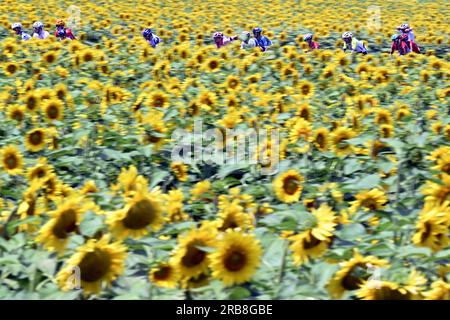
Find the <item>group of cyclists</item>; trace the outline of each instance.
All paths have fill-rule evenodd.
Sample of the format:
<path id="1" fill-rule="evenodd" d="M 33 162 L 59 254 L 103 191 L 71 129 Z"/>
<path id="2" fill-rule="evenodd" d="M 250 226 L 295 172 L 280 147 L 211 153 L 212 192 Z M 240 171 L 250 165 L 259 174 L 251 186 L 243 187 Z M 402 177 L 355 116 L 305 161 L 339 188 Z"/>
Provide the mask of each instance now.
<path id="1" fill-rule="evenodd" d="M 41 21 L 37 21 L 33 23 L 33 35 L 31 36 L 25 31 L 24 31 L 21 23 L 13 23 L 11 27 L 17 35 L 21 37 L 22 40 L 29 40 L 32 38 L 43 39 L 47 39 L 50 35 L 49 31 L 44 30 L 44 25 Z M 70 28 L 66 28 L 65 23 L 63 19 L 57 19 L 55 25 L 55 30 L 54 34 L 59 40 L 69 39 L 73 40 L 76 39 L 72 32 Z"/>
<path id="2" fill-rule="evenodd" d="M 240 36 L 235 36 L 227 37 L 221 32 L 215 32 L 213 36 L 214 43 L 218 49 L 230 43 L 239 39 L 241 40 L 241 49 L 250 49 L 258 47 L 264 52 L 272 45 L 272 41 L 266 36 L 262 35 L 262 28 L 257 27 L 252 30 L 253 36 L 247 31 L 243 31 Z M 411 27 L 406 22 L 397 28 L 400 33 L 392 36 L 391 55 L 397 51 L 401 56 L 411 52 L 420 53 L 420 49 L 414 41 L 415 37 Z M 342 49 L 345 51 L 349 50 L 349 51 L 366 55 L 368 51 L 364 41 L 359 40 L 350 32 L 343 32 L 342 37 L 344 44 Z M 144 37 L 152 47 L 156 47 L 161 42 L 160 38 L 155 35 L 151 29 L 144 29 L 143 34 Z M 313 34 L 308 33 L 303 36 L 303 40 L 308 44 L 310 50 L 314 50 L 319 49 L 320 46 L 318 42 L 313 41 Z"/>
<path id="3" fill-rule="evenodd" d="M 213 35 L 213 40 L 217 48 L 223 47 L 236 40 L 241 39 L 241 49 L 252 49 L 258 47 L 264 52 L 272 45 L 272 41 L 266 36 L 262 34 L 263 32 L 262 28 L 257 27 L 252 30 L 252 34 L 247 31 L 243 31 L 240 36 L 235 36 L 227 37 L 221 32 L 215 32 Z M 391 37 L 392 42 L 390 55 L 397 51 L 401 56 L 411 52 L 420 53 L 420 49 L 414 41 L 415 39 L 412 28 L 405 22 L 396 29 L 400 32 Z M 49 37 L 50 33 L 44 30 L 44 23 L 37 21 L 33 23 L 33 35 L 31 36 L 24 31 L 20 23 L 13 23 L 11 27 L 22 40 L 28 40 L 32 38 L 45 39 Z M 344 32 L 341 37 L 344 41 L 343 50 L 367 55 L 368 51 L 364 41 L 359 40 L 350 32 Z M 70 28 L 66 28 L 64 20 L 58 19 L 55 24 L 56 29 L 54 34 L 59 40 L 69 39 L 73 40 L 75 37 Z M 161 38 L 154 34 L 153 30 L 149 28 L 144 28 L 142 35 L 149 45 L 155 48 L 161 43 Z M 308 33 L 303 36 L 303 40 L 307 43 L 310 50 L 314 50 L 319 49 L 320 45 L 313 40 L 313 34 Z"/>

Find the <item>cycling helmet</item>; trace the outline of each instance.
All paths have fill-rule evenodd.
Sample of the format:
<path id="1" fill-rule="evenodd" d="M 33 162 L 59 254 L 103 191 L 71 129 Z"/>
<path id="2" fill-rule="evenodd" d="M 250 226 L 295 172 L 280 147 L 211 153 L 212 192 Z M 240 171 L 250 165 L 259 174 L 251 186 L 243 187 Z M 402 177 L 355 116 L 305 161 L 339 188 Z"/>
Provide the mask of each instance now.
<path id="1" fill-rule="evenodd" d="M 258 27 L 255 27 L 253 30 L 254 35 L 256 33 L 262 33 L 262 28 Z"/>
<path id="2" fill-rule="evenodd" d="M 42 22 L 38 21 L 37 21 L 33 23 L 33 28 L 43 28 L 44 26 L 44 24 Z"/>
<path id="3" fill-rule="evenodd" d="M 306 34 L 305 34 L 303 38 L 304 41 L 307 41 L 312 39 L 313 35 L 310 33 Z"/>
<path id="4" fill-rule="evenodd" d="M 64 20 L 62 19 L 57 19 L 55 24 L 57 25 L 55 26 L 64 26 L 65 24 Z"/>
<path id="5" fill-rule="evenodd" d="M 219 32 L 215 32 L 213 36 L 213 38 L 222 38 L 223 37 L 223 33 Z"/>
<path id="6" fill-rule="evenodd" d="M 342 34 L 342 38 L 344 39 L 348 38 L 352 38 L 353 36 L 354 35 L 350 32 L 345 32 Z"/>
<path id="7" fill-rule="evenodd" d="M 397 28 L 401 30 L 409 29 L 409 24 L 405 23 L 402 24 L 402 25 Z"/>
<path id="8" fill-rule="evenodd" d="M 17 28 L 22 28 L 22 27 L 21 23 L 13 23 L 11 26 L 11 27 L 13 30 Z"/>
<path id="9" fill-rule="evenodd" d="M 142 34 L 144 37 L 145 38 L 149 37 L 153 32 L 152 33 L 152 29 L 148 28 L 145 28 L 142 33 Z"/>

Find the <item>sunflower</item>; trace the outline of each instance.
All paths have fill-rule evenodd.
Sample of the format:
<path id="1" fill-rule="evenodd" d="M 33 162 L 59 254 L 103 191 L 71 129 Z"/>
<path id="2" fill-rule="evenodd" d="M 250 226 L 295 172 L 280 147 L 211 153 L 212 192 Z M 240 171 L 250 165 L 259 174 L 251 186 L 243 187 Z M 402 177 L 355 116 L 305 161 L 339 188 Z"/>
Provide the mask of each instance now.
<path id="1" fill-rule="evenodd" d="M 379 129 L 380 135 L 382 138 L 388 138 L 392 137 L 394 128 L 392 125 L 386 124 L 382 124 Z"/>
<path id="2" fill-rule="evenodd" d="M 332 147 L 335 153 L 339 156 L 344 156 L 352 153 L 354 150 L 351 144 L 348 143 L 347 140 L 354 138 L 356 134 L 352 129 L 344 127 L 339 127 L 337 128 L 331 132 L 331 141 Z"/>
<path id="3" fill-rule="evenodd" d="M 23 192 L 22 202 L 18 206 L 17 212 L 21 220 L 26 219 L 30 217 L 35 217 L 41 215 L 45 210 L 46 202 L 39 194 L 39 185 L 33 184 Z M 39 220 L 34 222 L 20 225 L 19 228 L 20 231 L 26 230 L 32 232 L 36 231 Z"/>
<path id="4" fill-rule="evenodd" d="M 13 76 L 19 69 L 19 65 L 17 63 L 13 62 L 9 62 L 5 64 L 4 63 L 3 70 L 4 68 L 4 73 L 8 76 Z"/>
<path id="5" fill-rule="evenodd" d="M 290 169 L 276 177 L 273 182 L 273 188 L 278 199 L 283 202 L 288 203 L 297 202 L 299 199 L 303 188 L 302 183 L 304 180 L 303 176 L 294 169 Z"/>
<path id="6" fill-rule="evenodd" d="M 301 118 L 309 122 L 311 122 L 312 118 L 312 114 L 310 105 L 307 103 L 302 103 L 298 108 L 296 114 Z"/>
<path id="7" fill-rule="evenodd" d="M 413 235 L 412 240 L 415 245 L 422 247 L 427 247 L 436 252 L 448 246 L 450 242 L 449 236 L 450 216 L 450 211 L 449 202 L 446 202 L 440 205 L 436 205 L 429 202 L 426 202 L 419 216 L 419 219 L 416 225 L 416 233 Z"/>
<path id="8" fill-rule="evenodd" d="M 173 288 L 177 287 L 178 283 L 180 280 L 181 276 L 175 265 L 168 263 L 160 263 L 157 267 L 153 268 L 149 273 L 149 278 L 152 283 L 159 287 L 168 288 Z"/>
<path id="9" fill-rule="evenodd" d="M 388 124 L 388 125 L 392 125 L 392 117 L 389 111 L 389 110 L 379 108 L 379 109 L 375 111 L 375 115 L 374 122 L 379 125 Z"/>
<path id="10" fill-rule="evenodd" d="M 190 191 L 191 195 L 191 200 L 201 200 L 208 199 L 209 194 L 212 194 L 211 189 L 211 182 L 207 180 L 203 180 L 203 181 L 198 182 L 194 185 Z"/>
<path id="11" fill-rule="evenodd" d="M 311 230 L 306 231 L 296 235 L 290 236 L 289 239 L 292 242 L 289 248 L 293 251 L 294 265 L 300 265 L 306 262 L 311 258 L 317 258 L 321 256 L 325 253 L 328 248 L 331 239 L 320 240 L 316 238 L 312 235 Z"/>
<path id="12" fill-rule="evenodd" d="M 32 167 L 27 170 L 27 178 L 29 182 L 42 182 L 53 172 L 53 168 L 51 165 L 47 164 L 47 159 L 45 158 L 39 158 L 38 163 L 34 166 Z"/>
<path id="13" fill-rule="evenodd" d="M 172 163 L 171 163 L 170 167 L 173 172 L 178 180 L 183 182 L 188 180 L 188 166 L 181 162 L 174 162 Z"/>
<path id="14" fill-rule="evenodd" d="M 217 99 L 217 97 L 215 93 L 214 92 L 206 91 L 201 91 L 198 97 L 199 104 L 205 105 L 212 108 L 216 103 Z"/>
<path id="15" fill-rule="evenodd" d="M 99 192 L 99 190 L 96 185 L 94 180 L 89 180 L 85 182 L 80 192 L 82 195 L 86 195 L 88 194 L 95 193 Z"/>
<path id="16" fill-rule="evenodd" d="M 210 72 L 214 72 L 220 70 L 221 66 L 220 67 L 220 62 L 217 58 L 213 57 L 211 57 L 207 59 L 206 60 L 203 64 L 201 69 L 204 71 Z"/>
<path id="17" fill-rule="evenodd" d="M 175 222 L 184 221 L 189 219 L 189 215 L 184 212 L 183 207 L 184 196 L 182 190 L 174 189 L 176 190 L 170 190 L 167 195 L 165 195 L 167 218 L 169 222 Z"/>
<path id="18" fill-rule="evenodd" d="M 77 232 L 83 214 L 92 207 L 92 204 L 88 202 L 83 202 L 83 198 L 77 196 L 73 196 L 65 199 L 61 199 L 57 201 L 57 208 L 53 211 L 49 212 L 50 220 L 39 230 L 39 234 L 36 238 L 36 242 L 41 243 L 50 251 L 55 251 L 62 254 L 69 240 L 69 236 L 73 233 Z"/>
<path id="19" fill-rule="evenodd" d="M 210 256 L 209 249 L 207 252 L 206 248 L 212 249 L 216 247 L 217 242 L 216 238 L 217 232 L 213 226 L 204 224 L 199 228 L 190 230 L 187 234 L 179 235 L 177 248 L 172 257 L 171 262 L 173 265 L 177 266 L 183 277 L 195 277 L 207 271 Z"/>
<path id="20" fill-rule="evenodd" d="M 109 285 L 124 271 L 124 264 L 127 254 L 127 247 L 119 242 L 111 243 L 108 236 L 103 236 L 100 240 L 92 239 L 88 240 L 84 245 L 78 248 L 76 253 L 67 261 L 65 266 L 59 271 L 56 277 L 57 282 L 64 291 L 73 290 L 78 284 L 82 288 L 84 294 L 95 294 L 101 291 L 103 282 Z M 80 283 L 73 283 L 74 275 L 79 277 Z"/>
<path id="21" fill-rule="evenodd" d="M 25 118 L 25 108 L 21 106 L 15 105 L 11 105 L 8 109 L 8 118 L 15 121 L 19 123 L 22 123 Z"/>
<path id="22" fill-rule="evenodd" d="M 321 204 L 319 208 L 311 210 L 311 221 L 308 219 L 303 227 L 308 229 L 311 233 L 314 238 L 320 241 L 324 241 L 331 237 L 332 237 L 333 233 L 332 233 L 336 225 L 336 218 L 335 214 L 331 208 L 326 204 Z"/>
<path id="23" fill-rule="evenodd" d="M 109 226 L 111 231 L 117 238 L 122 239 L 129 237 L 136 238 L 140 238 L 146 235 L 150 229 L 154 231 L 160 229 L 164 221 L 163 216 L 163 198 L 159 188 L 154 189 L 150 192 L 141 186 L 136 191 L 131 198 L 126 198 L 126 204 L 123 208 L 108 215 L 106 222 Z"/>
<path id="24" fill-rule="evenodd" d="M 306 80 L 303 80 L 298 83 L 298 85 L 299 93 L 301 97 L 306 99 L 312 97 L 314 94 L 314 85 L 310 82 Z"/>
<path id="25" fill-rule="evenodd" d="M 35 128 L 27 133 L 25 139 L 25 145 L 27 149 L 33 152 L 37 152 L 45 148 L 46 142 L 46 130 L 42 128 Z"/>
<path id="26" fill-rule="evenodd" d="M 322 127 L 315 130 L 314 130 L 313 134 L 313 138 L 314 144 L 319 150 L 324 152 L 328 150 L 329 142 L 329 137 L 330 131 L 326 128 Z"/>
<path id="27" fill-rule="evenodd" d="M 45 63 L 50 64 L 54 63 L 57 59 L 57 52 L 55 51 L 47 51 L 42 57 L 42 59 Z"/>
<path id="28" fill-rule="evenodd" d="M 240 86 L 240 78 L 233 75 L 229 75 L 231 76 L 228 76 L 225 82 L 225 86 L 227 89 L 234 90 L 238 89 Z"/>
<path id="29" fill-rule="evenodd" d="M 251 278 L 259 266 L 262 253 L 262 249 L 258 240 L 251 234 L 247 234 L 236 231 L 228 230 L 220 240 L 216 251 L 211 254 L 211 258 L 210 269 L 211 267 L 213 277 L 221 280 L 227 286 L 243 283 L 251 279 Z"/>
<path id="30" fill-rule="evenodd" d="M 238 200 L 234 200 L 234 201 L 226 206 L 222 206 L 218 213 L 219 217 L 219 221 L 218 230 L 225 231 L 229 229 L 233 229 L 238 228 L 242 230 L 246 231 L 252 227 L 252 219 L 250 215 L 244 212 L 244 208 L 238 204 Z"/>
<path id="31" fill-rule="evenodd" d="M 340 268 L 329 282 L 328 288 L 330 295 L 336 299 L 341 298 L 345 291 L 350 291 L 358 289 L 363 282 L 363 281 L 368 279 L 370 275 L 369 270 L 374 267 L 381 267 L 386 266 L 388 262 L 373 256 L 363 256 L 355 250 L 354 255 L 351 259 L 340 264 Z"/>
<path id="32" fill-rule="evenodd" d="M 57 120 L 61 120 L 63 119 L 64 107 L 63 102 L 62 102 L 58 99 L 48 99 L 50 100 L 45 100 L 42 104 L 42 109 L 43 113 L 47 120 L 52 121 Z"/>
<path id="33" fill-rule="evenodd" d="M 24 100 L 25 106 L 27 111 L 31 112 L 35 112 L 39 107 L 41 100 L 40 96 L 37 92 L 33 91 L 31 91 L 27 93 Z"/>
<path id="34" fill-rule="evenodd" d="M 147 102 L 149 107 L 156 108 L 165 108 L 168 106 L 169 102 L 169 96 L 166 94 L 160 91 L 156 91 L 149 95 Z"/>
<path id="35" fill-rule="evenodd" d="M 423 290 L 423 286 L 427 281 L 425 277 L 424 277 L 413 269 L 407 277 L 403 276 L 404 280 L 398 281 L 372 279 L 364 280 L 362 284 L 360 284 L 360 289 L 356 292 L 356 296 L 360 299 L 367 300 L 416 300 L 421 299 L 421 291 Z M 389 279 L 389 274 L 387 276 Z"/>
<path id="36" fill-rule="evenodd" d="M 431 288 L 428 292 L 424 292 L 425 299 L 428 300 L 450 300 L 450 284 L 442 280 L 437 280 L 431 284 Z"/>
<path id="37" fill-rule="evenodd" d="M 440 205 L 447 201 L 450 201 L 450 175 L 444 173 L 440 175 L 441 183 L 437 183 L 433 181 L 427 181 L 422 191 L 425 196 L 425 201 L 432 203 L 436 205 Z"/>
<path id="38" fill-rule="evenodd" d="M 447 154 L 443 154 L 437 161 L 437 165 L 432 168 L 439 171 L 440 171 L 443 173 L 450 174 L 450 153 L 445 153 Z"/>
<path id="39" fill-rule="evenodd" d="M 140 188 L 147 188 L 148 183 L 146 179 L 142 176 L 138 174 L 137 168 L 134 166 L 130 166 L 129 169 L 121 168 L 121 172 L 118 177 L 118 185 L 111 187 L 115 190 L 120 189 L 124 191 L 125 196 L 131 195 L 135 191 Z"/>
<path id="40" fill-rule="evenodd" d="M 356 200 L 351 203 L 350 213 L 356 212 L 359 208 L 363 208 L 364 211 L 382 210 L 385 206 L 388 201 L 386 194 L 380 189 L 375 188 L 370 190 L 364 190 L 360 192 L 355 196 Z"/>
<path id="41" fill-rule="evenodd" d="M 11 146 L 6 146 L 1 149 L 1 163 L 3 168 L 8 174 L 13 175 L 17 175 L 21 173 L 23 168 L 23 158 L 20 152 L 17 148 L 17 147 L 10 145 Z"/>
<path id="42" fill-rule="evenodd" d="M 55 97 L 62 101 L 66 98 L 67 94 L 67 89 L 66 85 L 62 83 L 58 83 L 54 88 L 54 93 Z"/>
<path id="43" fill-rule="evenodd" d="M 289 132 L 289 136 L 291 144 L 292 143 L 296 143 L 299 139 L 303 139 L 304 141 L 308 141 L 312 131 L 312 127 L 310 123 L 306 120 L 303 118 L 298 118 L 293 125 Z"/>
<path id="44" fill-rule="evenodd" d="M 210 280 L 210 276 L 209 272 L 205 272 L 196 276 L 190 277 L 186 277 L 182 278 L 181 285 L 182 289 L 193 289 L 203 287 L 209 284 Z"/>

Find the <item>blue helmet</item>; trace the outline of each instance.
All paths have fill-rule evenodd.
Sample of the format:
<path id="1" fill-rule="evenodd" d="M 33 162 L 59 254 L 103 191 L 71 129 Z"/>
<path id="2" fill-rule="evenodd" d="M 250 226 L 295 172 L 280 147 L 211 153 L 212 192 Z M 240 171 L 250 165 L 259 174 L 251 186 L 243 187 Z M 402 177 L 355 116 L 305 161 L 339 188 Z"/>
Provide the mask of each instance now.
<path id="1" fill-rule="evenodd" d="M 142 34 L 144 37 L 145 38 L 149 37 L 153 32 L 152 33 L 152 29 L 147 28 L 143 30 Z"/>
<path id="2" fill-rule="evenodd" d="M 262 28 L 258 27 L 255 27 L 253 30 L 254 35 L 256 33 L 262 33 Z"/>

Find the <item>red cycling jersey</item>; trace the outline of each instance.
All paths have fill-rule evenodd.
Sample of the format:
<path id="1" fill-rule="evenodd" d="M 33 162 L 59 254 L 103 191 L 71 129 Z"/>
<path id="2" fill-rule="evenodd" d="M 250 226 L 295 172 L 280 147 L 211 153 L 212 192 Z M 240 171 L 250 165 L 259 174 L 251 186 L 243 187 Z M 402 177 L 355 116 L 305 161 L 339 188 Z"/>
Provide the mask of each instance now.
<path id="1" fill-rule="evenodd" d="M 56 30 L 55 32 L 55 36 L 62 39 L 68 38 L 72 40 L 76 39 L 71 30 L 72 29 L 67 28 L 62 29 L 66 32 L 61 33 L 64 34 L 61 37 L 61 34 L 60 30 Z"/>

